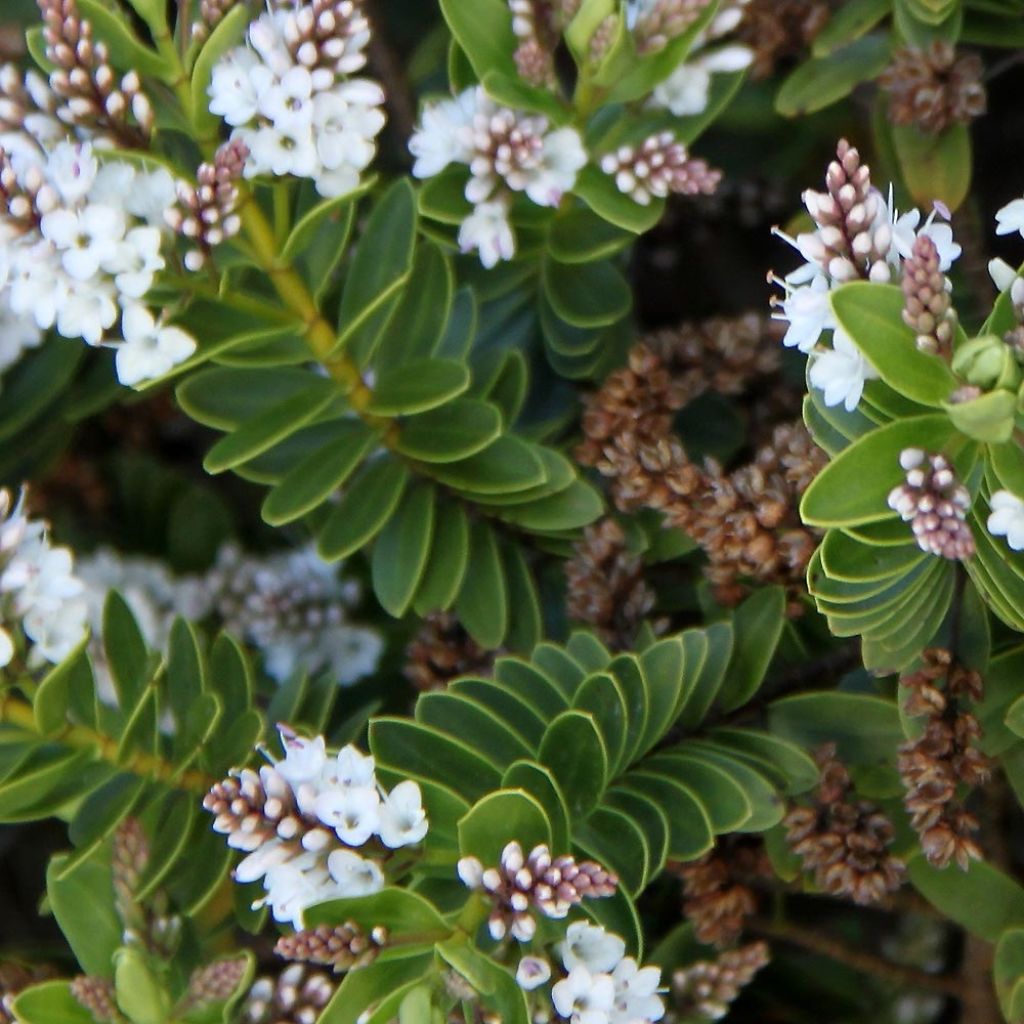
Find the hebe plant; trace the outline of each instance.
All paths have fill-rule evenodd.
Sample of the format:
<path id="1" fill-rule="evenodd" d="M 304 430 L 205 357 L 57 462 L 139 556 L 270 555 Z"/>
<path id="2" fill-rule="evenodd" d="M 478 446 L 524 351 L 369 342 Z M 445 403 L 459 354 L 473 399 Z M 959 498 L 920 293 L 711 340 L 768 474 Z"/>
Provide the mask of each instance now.
<path id="1" fill-rule="evenodd" d="M 439 13 L 361 0 L 39 0 L 40 21 L 27 22 L 23 64 L 0 69 L 0 475 L 0 818 L 20 842 L 35 842 L 29 823 L 60 818 L 67 839 L 47 863 L 42 905 L 66 940 L 45 967 L 26 949 L 0 967 L 1 1017 L 29 1024 L 203 1024 L 207 1022 L 599 1024 L 713 1020 L 1024 1020 L 1024 866 L 1014 849 L 1024 788 L 1024 452 L 1024 283 L 1008 262 L 991 261 L 994 303 L 978 283 L 979 228 L 957 234 L 973 168 L 968 122 L 985 112 L 984 58 L 957 47 L 1022 46 L 1020 0 L 440 0 Z M 777 142 L 790 169 L 832 149 L 823 187 L 783 231 L 802 263 L 774 282 L 773 319 L 753 314 L 643 332 L 644 247 L 667 217 L 698 216 L 724 179 L 698 152 L 723 154 L 754 120 L 790 117 Z M 868 107 L 881 179 L 852 144 L 808 116 L 855 93 Z M 163 559 L 74 553 L 52 541 L 43 511 L 77 548 L 115 541 Z M 116 457 L 112 499 L 92 469 L 112 443 L 145 450 Z M 998 210 L 997 234 L 1024 235 L 1024 198 Z M 405 22 L 426 28 L 407 62 L 387 45 Z M 395 682 L 404 643 L 415 694 Z M 83 526 L 87 494 L 103 526 Z"/>

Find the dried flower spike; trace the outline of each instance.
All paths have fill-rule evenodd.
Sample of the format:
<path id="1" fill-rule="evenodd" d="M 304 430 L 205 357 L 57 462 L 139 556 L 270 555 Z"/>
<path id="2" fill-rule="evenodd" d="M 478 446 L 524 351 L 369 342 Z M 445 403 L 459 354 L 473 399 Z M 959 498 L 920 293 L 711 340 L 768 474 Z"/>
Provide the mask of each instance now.
<path id="1" fill-rule="evenodd" d="M 970 492 L 957 478 L 954 470 L 944 455 L 927 453 L 919 449 L 907 448 L 900 454 L 900 463 L 906 474 L 906 482 L 890 491 L 888 506 L 898 513 L 904 521 L 910 522 L 919 547 L 924 551 L 951 560 L 963 560 L 973 556 L 975 549 L 974 540 L 966 520 L 971 501 Z"/>
<path id="2" fill-rule="evenodd" d="M 973 54 L 958 57 L 952 44 L 943 40 L 936 40 L 926 50 L 907 46 L 896 51 L 890 64 L 879 78 L 879 84 L 889 95 L 889 118 L 896 125 L 914 125 L 924 132 L 938 134 L 954 123 L 967 123 L 985 112 L 988 100 L 983 80 L 984 67 L 980 58 Z"/>
<path id="3" fill-rule="evenodd" d="M 964 708 L 967 703 L 978 703 L 983 695 L 981 675 L 955 662 L 949 650 L 934 647 L 922 653 L 923 667 L 901 678 L 901 683 L 909 695 L 904 708 L 909 716 L 926 717 L 922 735 L 902 746 L 897 764 L 906 790 L 904 802 L 926 857 L 934 867 L 944 868 L 954 861 L 965 871 L 971 859 L 981 859 L 981 851 L 971 834 L 978 830 L 978 820 L 965 808 L 962 794 L 988 780 L 991 764 L 976 746 L 982 731 L 976 716 Z"/>
<path id="4" fill-rule="evenodd" d="M 549 918 L 563 919 L 572 907 L 586 898 L 600 898 L 613 895 L 619 878 L 592 861 L 577 862 L 570 854 L 553 858 L 546 844 L 537 845 L 526 857 L 519 843 L 512 841 L 503 848 L 498 868 L 485 868 L 476 857 L 463 857 L 458 864 L 458 875 L 468 887 L 488 892 L 494 905 L 488 923 L 491 936 L 498 941 L 509 934 L 520 942 L 530 942 L 536 930 L 536 922 L 530 914 L 533 909 Z"/>
<path id="5" fill-rule="evenodd" d="M 905 869 L 903 864 L 887 851 L 895 838 L 892 823 L 872 802 L 854 800 L 852 783 L 847 769 L 836 759 L 834 745 L 825 745 L 816 754 L 821 773 L 814 806 L 797 806 L 784 819 L 789 847 L 802 859 L 804 869 L 814 874 L 816 885 L 829 894 L 848 898 L 860 905 L 875 903 L 901 886 Z"/>
<path id="6" fill-rule="evenodd" d="M 727 1015 L 731 1004 L 741 991 L 770 960 L 768 945 L 763 942 L 756 942 L 722 954 L 715 961 L 700 961 L 675 972 L 672 978 L 672 992 L 674 1009 L 679 1016 L 687 1020 L 694 1013 L 710 1020 L 719 1020 Z"/>
<path id="7" fill-rule="evenodd" d="M 715 850 L 696 861 L 673 866 L 673 870 L 682 879 L 684 896 L 682 908 L 685 916 L 694 925 L 696 938 L 703 943 L 720 947 L 731 945 L 739 938 L 748 917 L 755 913 L 758 904 L 753 889 L 737 876 L 725 850 Z"/>
<path id="8" fill-rule="evenodd" d="M 461 676 L 491 674 L 496 653 L 480 647 L 451 613 L 437 612 L 428 614 L 407 648 L 404 675 L 418 691 L 441 690 L 450 681 Z"/>

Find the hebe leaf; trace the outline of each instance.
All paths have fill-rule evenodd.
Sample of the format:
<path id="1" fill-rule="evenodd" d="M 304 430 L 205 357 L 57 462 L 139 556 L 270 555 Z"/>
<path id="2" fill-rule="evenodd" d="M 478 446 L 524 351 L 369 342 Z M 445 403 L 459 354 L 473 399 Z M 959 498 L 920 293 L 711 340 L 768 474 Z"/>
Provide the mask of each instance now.
<path id="1" fill-rule="evenodd" d="M 487 795 L 477 803 L 459 823 L 459 847 L 462 856 L 476 856 L 484 866 L 493 866 L 499 863 L 502 851 L 508 842 L 518 841 L 526 854 L 539 843 L 551 847 L 552 839 L 551 828 L 542 804 L 526 791 L 503 789 Z"/>
<path id="2" fill-rule="evenodd" d="M 587 713 L 571 710 L 562 713 L 550 724 L 541 743 L 539 759 L 552 772 L 566 798 L 571 820 L 584 817 L 596 806 L 609 777 L 608 753 L 593 716 Z"/>
<path id="3" fill-rule="evenodd" d="M 345 557 L 368 543 L 382 530 L 397 506 L 409 479 L 409 470 L 401 463 L 386 456 L 364 466 L 352 480 L 341 500 L 333 509 L 320 529 L 317 545 L 320 556 L 329 562 Z"/>
<path id="4" fill-rule="evenodd" d="M 433 535 L 436 509 L 434 488 L 427 484 L 419 484 L 408 491 L 376 540 L 371 561 L 372 579 L 375 592 L 383 608 L 398 619 L 409 607 L 426 567 Z"/>
<path id="5" fill-rule="evenodd" d="M 488 708 L 465 693 L 444 692 L 426 693 L 416 702 L 416 720 L 460 740 L 493 763 L 502 772 L 517 758 L 528 757 L 532 754 L 531 746 L 515 730 L 508 721 L 503 719 Z"/>

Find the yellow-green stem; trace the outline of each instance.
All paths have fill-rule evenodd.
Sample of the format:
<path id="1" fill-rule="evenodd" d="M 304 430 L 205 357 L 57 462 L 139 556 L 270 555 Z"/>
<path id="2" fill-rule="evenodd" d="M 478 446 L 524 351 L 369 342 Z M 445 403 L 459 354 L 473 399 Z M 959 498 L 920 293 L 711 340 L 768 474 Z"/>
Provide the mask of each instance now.
<path id="1" fill-rule="evenodd" d="M 32 704 L 8 691 L 0 699 L 0 723 L 12 725 L 31 734 L 33 738 L 52 740 L 76 750 L 94 750 L 101 759 L 133 774 L 171 784 L 180 789 L 201 793 L 206 791 L 215 783 L 215 779 L 200 771 L 188 771 L 181 773 L 179 767 L 155 755 L 138 752 L 123 760 L 118 759 L 119 741 L 82 725 L 68 725 L 55 734 L 47 736 L 39 732 Z"/>

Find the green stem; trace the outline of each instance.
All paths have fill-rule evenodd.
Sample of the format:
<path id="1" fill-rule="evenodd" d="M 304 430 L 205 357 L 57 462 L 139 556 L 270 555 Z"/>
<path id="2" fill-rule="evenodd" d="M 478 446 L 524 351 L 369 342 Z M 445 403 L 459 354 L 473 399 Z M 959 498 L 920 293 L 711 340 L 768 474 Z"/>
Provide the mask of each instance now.
<path id="1" fill-rule="evenodd" d="M 54 735 L 45 735 L 39 731 L 33 708 L 30 703 L 8 692 L 0 698 L 0 723 L 11 725 L 23 730 L 39 740 L 49 740 L 77 750 L 94 750 L 102 760 L 138 776 L 171 784 L 182 790 L 205 793 L 217 780 L 200 771 L 181 771 L 179 767 L 157 756 L 141 752 L 133 754 L 126 759 L 119 757 L 119 741 L 85 726 L 69 724 Z"/>

